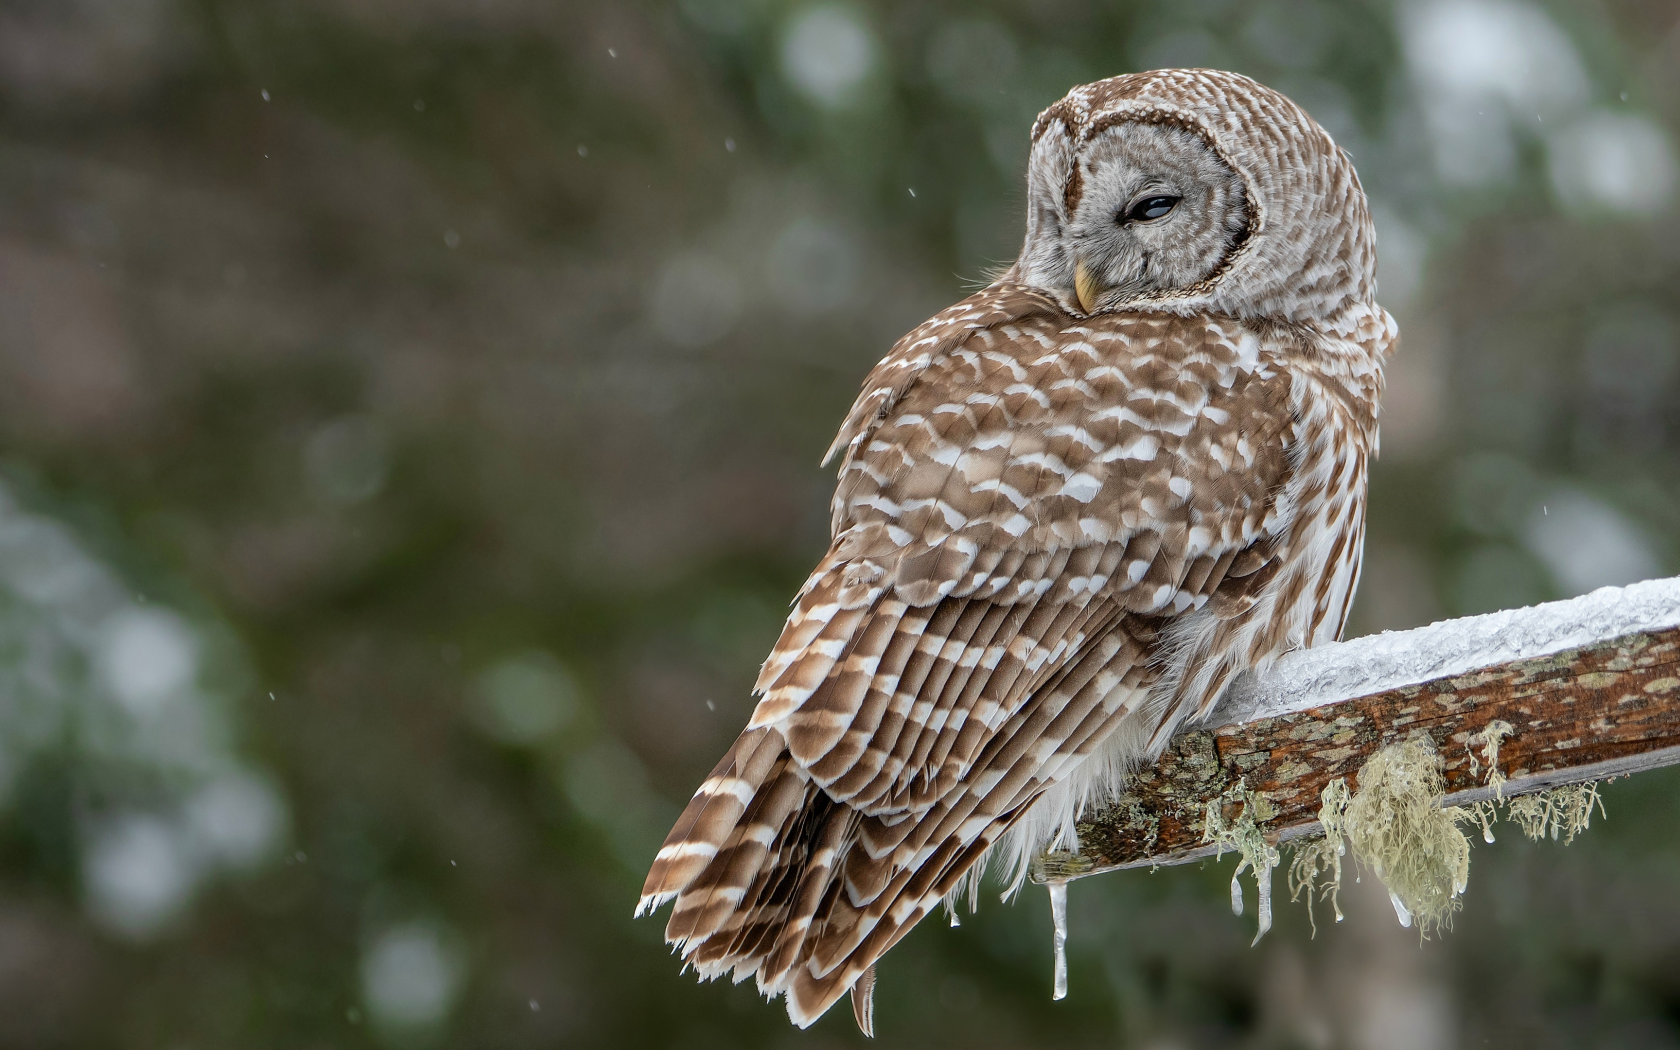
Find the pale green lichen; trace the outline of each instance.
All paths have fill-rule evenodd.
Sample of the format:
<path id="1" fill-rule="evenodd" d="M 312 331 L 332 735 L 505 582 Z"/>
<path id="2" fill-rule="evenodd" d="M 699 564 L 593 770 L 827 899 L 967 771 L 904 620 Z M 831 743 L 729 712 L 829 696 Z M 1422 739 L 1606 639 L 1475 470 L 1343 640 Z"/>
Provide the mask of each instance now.
<path id="1" fill-rule="evenodd" d="M 1360 769 L 1358 793 L 1349 792 L 1344 780 L 1333 781 L 1321 795 L 1320 821 L 1324 829 L 1324 839 L 1299 845 L 1290 872 L 1292 893 L 1306 893 L 1310 907 L 1314 894 L 1336 901 L 1341 883 L 1341 859 L 1350 848 L 1355 858 L 1366 864 L 1387 888 L 1398 918 L 1407 927 L 1416 922 L 1422 935 L 1447 924 L 1468 881 L 1469 842 L 1458 826 L 1470 818 L 1467 812 L 1456 807 L 1442 808 L 1445 786 L 1438 755 L 1429 739 L 1420 735 L 1381 750 Z"/>
<path id="2" fill-rule="evenodd" d="M 1466 738 L 1466 746 L 1470 762 L 1470 773 L 1474 778 L 1481 770 L 1475 749 L 1480 746 L 1487 771 L 1485 782 L 1494 790 L 1494 799 L 1479 801 L 1465 808 L 1469 819 L 1480 826 L 1484 842 L 1491 844 L 1496 841 L 1492 826 L 1499 818 L 1498 805 L 1505 802 L 1503 791 L 1507 778 L 1498 766 L 1499 749 L 1503 740 L 1515 734 L 1515 728 L 1508 722 L 1496 719 L 1490 722 L 1479 732 Z"/>
<path id="3" fill-rule="evenodd" d="M 1324 834 L 1296 843 L 1288 878 L 1293 901 L 1305 896 L 1315 934 L 1314 900 L 1337 902 L 1342 876 L 1342 859 L 1349 850 L 1384 883 L 1402 925 L 1417 924 L 1423 936 L 1448 924 L 1467 885 L 1470 845 L 1461 825 L 1480 825 L 1486 842 L 1494 842 L 1492 827 L 1504 806 L 1504 819 L 1515 821 L 1532 841 L 1549 836 L 1566 844 L 1589 826 L 1594 810 L 1605 813 L 1596 782 L 1561 787 L 1504 801 L 1505 778 L 1497 768 L 1499 744 L 1514 731 L 1508 723 L 1495 721 L 1467 741 L 1481 750 L 1495 798 L 1463 807 L 1443 807 L 1445 785 L 1438 753 L 1424 734 L 1380 750 L 1358 773 L 1359 792 L 1350 794 L 1344 779 L 1333 780 L 1322 792 L 1319 816 Z M 1481 769 L 1472 750 L 1472 774 Z"/>
<path id="4" fill-rule="evenodd" d="M 1602 816 L 1607 816 L 1598 793 L 1598 782 L 1589 783 L 1568 785 L 1515 799 L 1507 804 L 1507 819 L 1517 823 L 1525 835 L 1532 841 L 1539 841 L 1549 833 L 1553 841 L 1561 839 L 1567 846 L 1577 834 L 1588 829 L 1595 807 Z"/>
<path id="5" fill-rule="evenodd" d="M 1313 910 L 1314 900 L 1330 900 L 1338 923 L 1345 918 L 1338 904 L 1342 878 L 1342 861 L 1347 849 L 1342 827 L 1342 816 L 1347 806 L 1349 792 L 1344 778 L 1337 778 L 1329 783 L 1321 793 L 1320 821 L 1323 827 L 1323 835 L 1295 842 L 1293 846 L 1293 857 L 1288 875 L 1292 903 L 1305 896 L 1310 924 L 1316 937 L 1316 920 Z"/>
<path id="6" fill-rule="evenodd" d="M 1491 844 L 1497 841 L 1491 825 L 1499 819 L 1498 806 L 1494 800 L 1482 800 L 1463 808 L 1469 821 L 1480 826 L 1484 842 Z"/>
<path id="7" fill-rule="evenodd" d="M 1508 722 L 1501 720 L 1493 720 L 1478 733 L 1469 737 L 1466 744 L 1470 757 L 1470 772 L 1473 777 L 1480 772 L 1475 750 L 1476 744 L 1481 747 L 1483 760 L 1488 768 L 1487 784 L 1494 789 L 1496 799 L 1503 801 L 1503 787 L 1507 779 L 1498 766 L 1498 756 L 1501 743 L 1506 738 L 1515 735 L 1515 728 Z M 1494 841 L 1485 819 L 1483 824 L 1486 841 Z"/>
<path id="8" fill-rule="evenodd" d="M 1457 807 L 1442 808 L 1445 786 L 1438 753 L 1426 736 L 1418 735 L 1377 752 L 1359 772 L 1359 791 L 1350 797 L 1340 817 L 1343 832 L 1356 857 L 1364 861 L 1387 888 L 1403 926 L 1416 923 L 1422 935 L 1448 924 L 1467 884 L 1470 844 L 1459 826 L 1469 815 Z"/>
<path id="9" fill-rule="evenodd" d="M 1240 778 L 1237 784 L 1207 804 L 1204 818 L 1203 842 L 1215 844 L 1217 857 L 1229 850 L 1237 852 L 1241 859 L 1232 876 L 1231 897 L 1233 912 L 1239 916 L 1244 912 L 1240 876 L 1245 870 L 1253 870 L 1257 888 L 1257 908 L 1258 928 L 1253 943 L 1257 944 L 1270 928 L 1272 920 L 1271 884 L 1272 870 L 1281 862 L 1278 850 L 1266 840 L 1258 824 L 1276 815 L 1276 807 L 1262 796 L 1249 790 Z M 1237 809 L 1235 817 L 1228 820 L 1224 815 L 1227 808 Z"/>

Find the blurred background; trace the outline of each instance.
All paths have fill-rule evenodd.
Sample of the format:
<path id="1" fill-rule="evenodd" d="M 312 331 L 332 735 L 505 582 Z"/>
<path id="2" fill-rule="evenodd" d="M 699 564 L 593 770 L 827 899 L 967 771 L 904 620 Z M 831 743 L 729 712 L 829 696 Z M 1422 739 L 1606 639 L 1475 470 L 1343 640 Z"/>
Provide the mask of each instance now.
<path id="1" fill-rule="evenodd" d="M 421 0 L 3 0 L 0 4 L 0 1045 L 23 1047 L 830 1047 L 863 1045 L 843 1007 L 805 1034 L 747 987 L 697 986 L 631 909 L 646 865 L 675 812 L 749 714 L 749 687 L 792 595 L 824 547 L 831 475 L 816 464 L 869 366 L 907 329 L 984 281 L 1019 245 L 1029 123 L 1072 85 L 1125 71 L 1198 64 L 1244 71 L 1295 97 L 1352 152 L 1379 217 L 1382 300 L 1399 320 L 1355 633 L 1406 627 L 1680 571 L 1680 10 L 1669 0 L 1224 0 L 948 2 Z M 948 928 L 926 922 L 881 966 L 878 1045 L 913 1047 L 1655 1047 L 1680 1044 L 1680 775 L 1656 772 L 1608 787 L 1609 816 L 1573 845 L 1479 844 L 1457 929 L 1420 947 L 1367 879 L 1344 894 L 1350 918 L 1312 934 L 1298 904 L 1257 949 L 1224 888 L 1235 860 L 1081 881 L 1071 889 L 1071 998 L 1052 1004 L 1049 911 L 1041 891 Z"/>

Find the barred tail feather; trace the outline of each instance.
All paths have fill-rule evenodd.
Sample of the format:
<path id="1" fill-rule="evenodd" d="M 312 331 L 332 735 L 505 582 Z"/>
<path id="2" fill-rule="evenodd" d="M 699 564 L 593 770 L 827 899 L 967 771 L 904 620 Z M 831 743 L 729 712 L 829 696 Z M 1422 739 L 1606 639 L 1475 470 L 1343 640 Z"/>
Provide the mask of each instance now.
<path id="1" fill-rule="evenodd" d="M 704 974 L 714 975 L 737 961 L 728 957 L 727 947 L 743 921 L 752 915 L 755 902 L 748 898 L 749 891 L 766 885 L 761 875 L 773 874 L 792 829 L 797 828 L 809 805 L 810 786 L 783 758 L 776 763 L 774 770 L 708 865 L 678 897 L 666 930 L 667 941 L 680 946 L 685 957 Z"/>
<path id="2" fill-rule="evenodd" d="M 855 1021 L 864 1036 L 872 1038 L 874 1034 L 873 1023 L 873 998 L 875 983 L 875 971 L 872 965 L 866 968 L 851 987 L 851 1002 Z"/>
<path id="3" fill-rule="evenodd" d="M 655 858 L 634 914 L 639 918 L 680 895 L 710 865 L 749 804 L 755 798 L 769 769 L 784 750 L 779 739 L 771 730 L 753 730 L 743 734 L 713 770 L 678 819 Z"/>
<path id="4" fill-rule="evenodd" d="M 697 793 L 658 854 L 637 909 L 638 916 L 675 900 L 665 937 L 704 980 L 732 973 L 737 982 L 753 976 L 765 995 L 785 995 L 791 1021 L 806 1028 L 850 991 L 861 1023 L 869 1023 L 874 962 L 943 898 L 991 843 L 1002 824 L 905 851 L 904 837 L 925 838 L 929 829 L 907 820 L 890 827 L 832 799 L 794 760 L 776 729 L 745 732 Z"/>

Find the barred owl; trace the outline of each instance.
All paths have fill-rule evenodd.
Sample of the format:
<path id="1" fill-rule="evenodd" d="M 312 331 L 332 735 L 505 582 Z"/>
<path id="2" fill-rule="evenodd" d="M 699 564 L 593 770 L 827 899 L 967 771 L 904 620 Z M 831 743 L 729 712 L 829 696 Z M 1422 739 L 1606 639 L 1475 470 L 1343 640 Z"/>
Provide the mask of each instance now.
<path id="1" fill-rule="evenodd" d="M 1394 321 L 1375 301 L 1375 245 L 1366 200 L 1348 155 L 1296 104 L 1244 76 L 1209 70 L 1167 70 L 1117 77 L 1077 88 L 1040 115 L 1031 132 L 1025 246 L 997 281 L 910 331 L 874 369 L 828 454 L 840 460 L 830 548 L 805 585 L 755 687 L 760 699 L 746 729 L 698 790 L 655 859 L 636 913 L 676 901 L 665 937 L 702 976 L 755 977 L 764 995 L 784 994 L 791 1020 L 806 1027 L 847 992 L 867 1033 L 875 962 L 937 904 L 971 888 L 994 849 L 1020 880 L 1030 857 L 1047 847 L 1076 848 L 1075 819 L 1122 790 L 1129 772 L 1158 754 L 1176 727 L 1207 716 L 1234 676 L 1341 634 L 1360 573 L 1368 460 L 1375 455 L 1384 359 L 1398 339 Z"/>

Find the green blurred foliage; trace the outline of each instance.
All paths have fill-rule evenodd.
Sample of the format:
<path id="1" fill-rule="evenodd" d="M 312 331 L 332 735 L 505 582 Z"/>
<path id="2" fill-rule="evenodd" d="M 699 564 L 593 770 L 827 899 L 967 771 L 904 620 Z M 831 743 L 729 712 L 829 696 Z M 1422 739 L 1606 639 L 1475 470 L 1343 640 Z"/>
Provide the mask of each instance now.
<path id="1" fill-rule="evenodd" d="M 1552 598 L 1676 569 L 1680 273 L 1672 143 L 1680 112 L 1680 36 L 1672 6 L 1653 0 L 1538 6 L 1520 0 L 868 3 L 705 0 L 612 4 L 529 0 L 15 0 L 0 11 L 0 1045 L 35 1047 L 826 1046 L 860 1042 L 843 1010 L 802 1034 L 746 987 L 697 986 L 661 945 L 658 920 L 629 920 L 643 869 L 680 804 L 746 719 L 752 677 L 827 532 L 829 475 L 815 466 L 865 372 L 899 334 L 1009 263 L 1019 241 L 1027 132 L 1034 115 L 1076 82 L 1169 63 L 1233 67 L 1292 94 L 1351 150 L 1378 212 L 1384 300 L 1400 320 L 1356 634 Z M 1040 894 L 918 930 L 882 964 L 877 1026 L 884 1046 L 1662 1047 L 1680 1043 L 1675 776 L 1652 773 L 1605 790 L 1611 818 L 1568 849 L 1515 839 L 1477 847 L 1467 908 L 1452 933 L 1420 947 L 1366 883 L 1349 889 L 1349 921 L 1312 937 L 1297 905 L 1258 949 L 1225 903 L 1230 861 L 1078 882 L 1071 894 L 1071 997 L 1051 1004 L 1049 911 Z"/>

